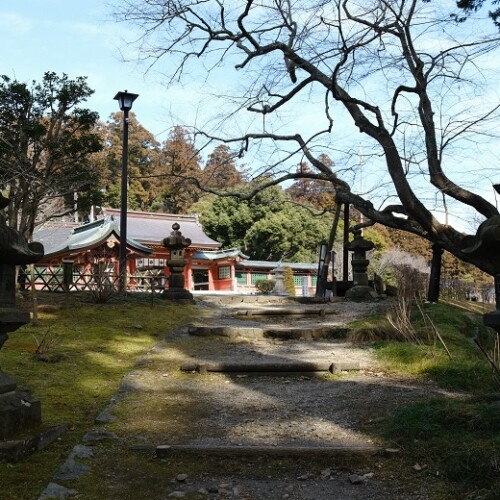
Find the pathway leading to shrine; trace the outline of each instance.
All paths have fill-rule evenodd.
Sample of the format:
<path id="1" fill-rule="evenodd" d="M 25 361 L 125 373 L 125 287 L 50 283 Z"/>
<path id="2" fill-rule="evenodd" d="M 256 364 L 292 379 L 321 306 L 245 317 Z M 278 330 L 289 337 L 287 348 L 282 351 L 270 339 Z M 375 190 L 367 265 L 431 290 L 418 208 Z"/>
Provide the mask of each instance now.
<path id="1" fill-rule="evenodd" d="M 383 302 L 367 303 L 339 302 L 302 305 L 283 298 L 256 299 L 214 296 L 197 299 L 200 315 L 191 325 L 173 333 L 153 348 L 124 380 L 120 392 L 97 418 L 95 435 L 110 439 L 101 445 L 101 437 L 83 442 L 88 457 L 81 460 L 88 468 L 78 480 L 56 475 L 55 482 L 68 490 L 78 491 L 82 498 L 94 498 L 92 491 L 106 491 L 109 499 L 197 498 L 274 500 L 279 499 L 426 499 L 425 484 L 410 484 L 384 472 L 384 461 L 388 454 L 398 453 L 369 430 L 400 406 L 440 393 L 436 387 L 389 376 L 377 365 L 371 348 L 352 344 L 345 339 L 346 325 L 385 306 Z M 79 463 L 78 454 L 70 458 Z M 356 370 L 341 371 L 342 367 Z"/>

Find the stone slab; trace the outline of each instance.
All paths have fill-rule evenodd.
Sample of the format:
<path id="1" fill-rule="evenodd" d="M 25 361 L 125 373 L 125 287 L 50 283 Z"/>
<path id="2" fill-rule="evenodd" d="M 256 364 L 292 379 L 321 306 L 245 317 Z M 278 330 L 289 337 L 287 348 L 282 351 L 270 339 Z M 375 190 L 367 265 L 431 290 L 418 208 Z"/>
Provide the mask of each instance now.
<path id="1" fill-rule="evenodd" d="M 56 473 L 53 477 L 54 480 L 60 481 L 68 481 L 77 479 L 84 475 L 89 475 L 91 471 L 91 467 L 78 461 L 71 455 L 64 463 Z"/>
<path id="2" fill-rule="evenodd" d="M 322 316 L 339 314 L 333 308 L 322 308 L 305 306 L 301 307 L 295 306 L 297 307 L 276 307 L 268 308 L 238 309 L 231 313 L 236 317 L 241 316 L 304 316 L 317 315 Z"/>
<path id="3" fill-rule="evenodd" d="M 78 495 L 78 491 L 74 489 L 67 488 L 63 486 L 53 482 L 51 482 L 44 490 L 38 498 L 38 500 L 63 500 L 69 497 L 73 497 Z"/>
<path id="4" fill-rule="evenodd" d="M 219 336 L 231 338 L 245 337 L 246 338 L 255 338 L 259 337 L 286 340 L 316 340 L 324 338 L 344 338 L 348 332 L 348 328 L 341 326 L 336 326 L 332 325 L 328 326 L 308 327 L 262 327 L 214 325 L 210 326 L 196 325 L 192 325 L 188 327 L 189 335 L 206 337 L 213 336 Z"/>

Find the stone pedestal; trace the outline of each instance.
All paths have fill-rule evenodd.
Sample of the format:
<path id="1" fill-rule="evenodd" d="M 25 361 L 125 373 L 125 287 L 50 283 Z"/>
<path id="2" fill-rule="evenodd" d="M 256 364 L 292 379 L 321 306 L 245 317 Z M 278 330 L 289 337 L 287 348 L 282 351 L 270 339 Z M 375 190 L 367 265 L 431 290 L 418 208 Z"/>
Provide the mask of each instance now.
<path id="1" fill-rule="evenodd" d="M 162 298 L 167 300 L 178 301 L 193 302 L 193 296 L 185 287 L 185 281 L 183 273 L 187 261 L 181 257 L 176 259 L 170 259 L 166 262 L 170 272 L 169 283 L 169 287 L 163 291 Z"/>
<path id="2" fill-rule="evenodd" d="M 0 371 L 0 441 L 15 436 L 24 430 L 36 428 L 41 424 L 41 403 L 36 399 L 26 390 L 19 389 L 14 381 L 6 374 Z"/>
<path id="3" fill-rule="evenodd" d="M 8 338 L 8 333 L 16 330 L 22 326 L 30 322 L 30 317 L 29 313 L 20 312 L 12 308 L 0 308 L 0 349 Z"/>

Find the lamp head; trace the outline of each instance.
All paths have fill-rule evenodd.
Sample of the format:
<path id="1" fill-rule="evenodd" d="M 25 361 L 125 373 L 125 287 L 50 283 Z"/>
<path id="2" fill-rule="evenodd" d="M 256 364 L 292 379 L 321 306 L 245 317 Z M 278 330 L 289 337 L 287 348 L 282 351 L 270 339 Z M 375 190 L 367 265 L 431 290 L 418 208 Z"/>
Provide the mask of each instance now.
<path id="1" fill-rule="evenodd" d="M 138 96 L 138 94 L 129 93 L 126 89 L 125 91 L 121 91 L 116 94 L 114 98 L 114 99 L 118 101 L 120 110 L 125 111 L 129 111 L 132 107 L 132 105 L 135 100 Z"/>

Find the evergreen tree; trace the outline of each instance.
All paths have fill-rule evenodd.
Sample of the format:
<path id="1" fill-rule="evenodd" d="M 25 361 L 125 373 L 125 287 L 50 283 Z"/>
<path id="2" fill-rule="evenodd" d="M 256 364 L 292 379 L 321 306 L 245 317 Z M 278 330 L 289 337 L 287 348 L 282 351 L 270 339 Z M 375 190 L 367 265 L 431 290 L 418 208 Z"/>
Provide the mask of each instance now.
<path id="1" fill-rule="evenodd" d="M 127 170 L 128 176 L 128 209 L 146 211 L 151 210 L 159 198 L 159 180 L 157 176 L 158 170 L 159 144 L 151 133 L 139 123 L 134 112 L 129 113 L 129 141 Z M 119 207 L 121 202 L 122 148 L 123 121 L 122 114 L 118 112 L 112 114 L 104 128 L 106 149 L 96 160 L 100 163 L 102 171 L 102 187 L 105 191 L 103 203 L 115 208 Z"/>
<path id="2" fill-rule="evenodd" d="M 232 197 L 207 196 L 191 208 L 191 212 L 199 212 L 204 230 L 209 236 L 222 243 L 225 248 L 239 247 L 253 259 L 272 260 L 284 260 L 292 262 L 307 261 L 316 261 L 319 243 L 327 238 L 331 219 L 327 216 L 315 216 L 312 211 L 293 202 L 280 187 L 274 186 L 258 193 L 255 197 L 249 200 L 242 200 Z"/>
<path id="3" fill-rule="evenodd" d="M 203 172 L 203 183 L 206 187 L 220 190 L 230 188 L 242 183 L 244 179 L 243 175 L 238 170 L 234 160 L 234 156 L 227 145 L 222 144 L 217 146 L 209 156 Z"/>
<path id="4" fill-rule="evenodd" d="M 288 266 L 284 267 L 283 281 L 284 287 L 290 296 L 294 296 L 296 295 L 294 277 L 292 268 Z"/>
<path id="5" fill-rule="evenodd" d="M 157 207 L 169 213 L 185 213 L 191 205 L 199 199 L 201 191 L 197 186 L 196 181 L 200 181 L 202 174 L 200 166 L 200 156 L 193 143 L 187 130 L 180 126 L 176 126 L 162 146 L 160 153 L 159 166 L 159 172 L 164 180 L 161 186 L 161 204 Z"/>
<path id="6" fill-rule="evenodd" d="M 91 155 L 102 148 L 100 137 L 95 129 L 99 114 L 80 107 L 93 92 L 87 85 L 86 78 L 80 76 L 73 80 L 66 75 L 59 76 L 52 72 L 47 72 L 40 83 L 33 81 L 31 85 L 11 79 L 5 75 L 0 77 L 0 190 L 11 199 L 6 209 L 8 225 L 22 232 L 29 240 L 32 236 L 35 226 L 57 216 L 62 216 L 73 212 L 73 197 L 75 192 L 89 191 L 98 184 L 99 171 L 90 160 Z"/>

